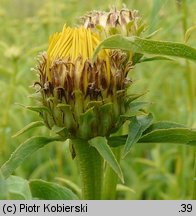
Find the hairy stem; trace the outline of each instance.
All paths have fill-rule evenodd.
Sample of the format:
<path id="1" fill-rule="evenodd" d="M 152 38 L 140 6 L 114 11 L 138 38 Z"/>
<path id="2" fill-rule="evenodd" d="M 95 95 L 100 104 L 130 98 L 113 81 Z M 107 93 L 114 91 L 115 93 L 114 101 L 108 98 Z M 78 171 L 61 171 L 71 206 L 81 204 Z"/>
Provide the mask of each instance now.
<path id="1" fill-rule="evenodd" d="M 102 188 L 103 174 L 103 160 L 95 148 L 90 146 L 88 142 L 85 140 L 76 139 L 78 140 L 72 140 L 76 154 L 81 180 L 82 188 L 82 199 L 89 200 L 97 200 L 101 199 Z"/>

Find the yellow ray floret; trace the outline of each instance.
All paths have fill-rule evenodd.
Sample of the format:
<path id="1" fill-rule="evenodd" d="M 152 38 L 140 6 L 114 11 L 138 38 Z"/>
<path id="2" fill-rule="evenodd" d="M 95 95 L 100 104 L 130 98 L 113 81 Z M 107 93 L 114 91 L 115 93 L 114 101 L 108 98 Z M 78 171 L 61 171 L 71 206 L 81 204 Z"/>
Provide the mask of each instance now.
<path id="1" fill-rule="evenodd" d="M 72 60 L 75 60 L 80 54 L 85 60 L 91 58 L 93 54 L 93 52 L 95 48 L 100 42 L 97 37 L 91 33 L 90 29 L 85 29 L 84 27 L 76 28 L 72 28 L 64 26 L 63 31 L 60 33 L 56 33 L 52 36 L 50 37 L 49 42 L 49 47 L 47 53 L 47 54 L 50 59 L 61 58 L 65 58 L 69 56 Z"/>
<path id="2" fill-rule="evenodd" d="M 62 32 L 58 33 L 56 33 L 49 38 L 49 46 L 47 52 L 47 73 L 49 81 L 51 80 L 49 69 L 53 61 L 57 59 L 65 59 L 69 58 L 73 64 L 78 57 L 82 57 L 82 63 L 83 65 L 86 60 L 91 60 L 93 56 L 93 53 L 95 49 L 100 42 L 99 38 L 94 34 L 92 33 L 90 29 L 87 29 L 83 27 L 76 28 L 72 28 L 68 27 L 65 25 Z M 107 69 L 106 74 L 107 72 L 107 78 L 110 79 L 109 65 L 109 61 L 107 51 L 103 50 L 102 50 L 98 56 L 102 59 L 105 59 L 107 65 Z"/>

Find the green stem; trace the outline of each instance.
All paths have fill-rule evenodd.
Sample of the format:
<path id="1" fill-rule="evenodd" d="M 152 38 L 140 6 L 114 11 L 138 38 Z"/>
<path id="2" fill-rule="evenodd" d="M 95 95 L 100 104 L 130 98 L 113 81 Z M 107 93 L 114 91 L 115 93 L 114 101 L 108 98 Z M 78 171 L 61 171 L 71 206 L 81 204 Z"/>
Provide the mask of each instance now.
<path id="1" fill-rule="evenodd" d="M 111 167 L 108 164 L 107 166 L 104 181 L 103 192 L 102 199 L 105 200 L 114 200 L 116 197 L 116 189 L 118 181 L 118 177 Z M 121 152 L 121 150 L 120 146 L 119 148 L 114 148 L 113 151 L 114 155 L 115 155 L 117 160 L 119 161 L 120 160 Z"/>
<path id="2" fill-rule="evenodd" d="M 80 173 L 82 186 L 82 199 L 89 200 L 97 200 L 101 199 L 102 190 L 103 172 L 103 160 L 95 148 L 90 146 L 88 142 L 85 140 L 76 139 L 78 140 L 72 140 L 76 154 L 76 156 Z"/>
<path id="3" fill-rule="evenodd" d="M 191 69 L 190 65 L 188 61 L 186 61 L 186 72 L 187 84 L 189 92 L 188 97 L 189 95 L 189 114 L 190 112 L 189 120 L 190 122 L 188 123 L 192 124 L 194 120 L 193 114 L 194 106 L 194 102 L 195 94 L 194 90 L 195 84 L 194 80 L 193 71 Z M 185 35 L 187 28 L 187 12 L 188 14 L 187 7 L 187 0 L 182 0 L 182 4 L 183 14 L 182 18 L 183 30 L 184 35 Z M 193 200 L 196 200 L 196 165 L 196 150 L 195 152 L 195 156 L 194 173 L 193 190 Z"/>
<path id="4" fill-rule="evenodd" d="M 195 152 L 195 158 L 194 171 L 193 185 L 193 200 L 196 200 L 196 150 Z"/>

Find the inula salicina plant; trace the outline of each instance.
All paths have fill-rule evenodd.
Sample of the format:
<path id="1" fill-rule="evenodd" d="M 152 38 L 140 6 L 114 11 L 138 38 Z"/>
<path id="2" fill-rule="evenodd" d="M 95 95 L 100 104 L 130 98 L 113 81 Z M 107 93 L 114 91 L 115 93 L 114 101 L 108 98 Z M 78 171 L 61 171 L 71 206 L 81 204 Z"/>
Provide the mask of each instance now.
<path id="1" fill-rule="evenodd" d="M 76 27 L 64 26 L 61 32 L 57 32 L 50 36 L 46 52 L 40 54 L 37 66 L 35 68 L 38 78 L 34 83 L 35 92 L 31 97 L 35 105 L 25 107 L 38 113 L 41 121 L 33 122 L 17 133 L 17 136 L 35 127 L 47 126 L 48 134 L 44 137 L 35 136 L 28 139 L 15 150 L 9 160 L 5 162 L 1 168 L 1 181 L 6 184 L 5 179 L 9 177 L 18 166 L 34 152 L 53 141 L 63 142 L 69 140 L 70 153 L 73 160 L 77 161 L 78 171 L 80 173 L 81 189 L 75 191 L 57 184 L 39 180 L 33 180 L 29 183 L 30 193 L 29 197 L 41 199 L 115 199 L 115 195 L 118 181 L 124 182 L 124 176 L 119 163 L 130 151 L 132 146 L 137 143 L 177 143 L 195 146 L 196 140 L 196 131 L 179 124 L 171 122 L 153 122 L 153 115 L 143 109 L 145 102 L 135 101 L 145 93 L 132 94 L 131 87 L 134 83 L 131 72 L 134 67 L 139 63 L 156 60 L 171 60 L 169 56 L 174 56 L 196 61 L 196 50 L 184 44 L 175 42 L 157 41 L 145 38 L 141 35 L 145 29 L 145 24 L 136 10 L 130 10 L 126 8 L 119 10 L 113 8 L 107 12 L 101 11 L 93 11 L 80 18 L 80 23 Z M 144 55 L 150 53 L 153 57 L 148 58 Z M 192 196 L 195 198 L 196 187 Z M 54 134 L 48 137 L 50 131 Z"/>

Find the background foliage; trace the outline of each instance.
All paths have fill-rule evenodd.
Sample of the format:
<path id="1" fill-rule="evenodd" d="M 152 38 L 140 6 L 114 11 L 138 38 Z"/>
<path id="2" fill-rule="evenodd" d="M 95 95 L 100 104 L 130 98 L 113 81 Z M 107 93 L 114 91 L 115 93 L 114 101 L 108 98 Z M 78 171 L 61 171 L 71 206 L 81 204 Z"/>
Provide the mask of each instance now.
<path id="1" fill-rule="evenodd" d="M 47 48 L 48 35 L 56 31 L 60 31 L 64 23 L 74 26 L 78 18 L 88 11 L 95 9 L 107 10 L 109 6 L 114 4 L 112 0 L 99 0 L 88 1 L 82 0 L 78 1 L 74 0 L 41 0 L 0 0 L 0 117 L 0 165 L 9 158 L 10 154 L 21 142 L 34 135 L 45 135 L 49 132 L 44 129 L 34 129 L 18 138 L 11 138 L 17 131 L 29 123 L 40 119 L 35 113 L 26 110 L 17 104 L 33 105 L 34 101 L 28 97 L 34 90 L 30 87 L 36 79 L 36 75 L 30 68 L 35 67 L 37 54 Z M 146 145 L 137 144 L 133 147 L 131 152 L 121 163 L 125 179 L 125 183 L 131 190 L 119 185 L 117 199 L 191 199 L 193 187 L 194 157 L 194 148 L 185 146 L 156 144 Z M 195 102 L 196 88 L 195 64 L 182 59 L 176 61 L 156 61 L 149 63 L 138 64 L 130 74 L 134 81 L 132 91 L 136 93 L 149 92 L 142 98 L 152 104 L 147 108 L 154 114 L 156 121 L 163 120 L 170 120 L 196 128 L 196 106 Z M 138 9 L 146 22 L 148 26 L 145 34 L 149 34 L 158 29 L 162 28 L 153 38 L 158 39 L 183 42 L 186 30 L 195 25 L 196 17 L 195 12 L 196 4 L 194 0 L 163 1 L 159 0 L 133 1 L 123 1 L 129 8 Z M 70 181 L 79 184 L 78 173 L 75 163 L 71 158 L 67 144 L 53 143 L 31 156 L 29 160 L 17 169 L 14 174 L 28 180 L 36 178 L 70 185 Z M 196 31 L 193 31 L 188 42 L 191 46 L 196 47 Z M 121 7 L 122 1 L 116 1 L 116 6 Z M 61 182 L 59 177 L 67 179 L 67 181 Z M 13 196 L 9 198 L 19 198 Z"/>

